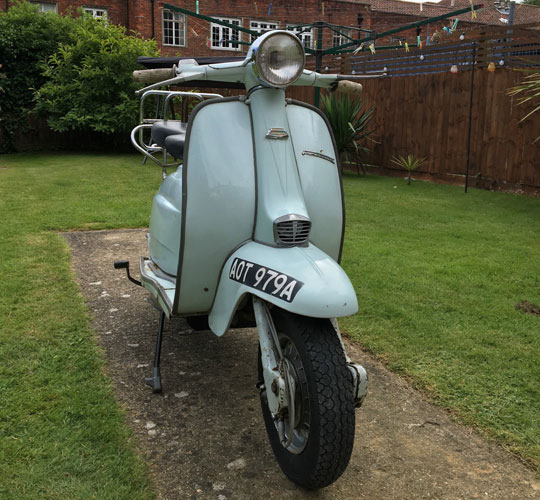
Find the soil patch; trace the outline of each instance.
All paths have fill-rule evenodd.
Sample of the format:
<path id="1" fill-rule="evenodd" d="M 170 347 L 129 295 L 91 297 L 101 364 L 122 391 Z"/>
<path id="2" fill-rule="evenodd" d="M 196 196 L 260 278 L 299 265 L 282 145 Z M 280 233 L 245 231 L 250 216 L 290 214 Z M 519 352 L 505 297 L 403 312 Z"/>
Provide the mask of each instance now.
<path id="1" fill-rule="evenodd" d="M 533 315 L 540 316 L 540 306 L 539 306 L 535 304 L 527 301 L 523 301 L 515 306 L 516 310 L 520 310 L 525 313 Z"/>
<path id="2" fill-rule="evenodd" d="M 145 230 L 66 233 L 62 234 L 72 248 L 73 265 L 83 294 L 93 315 L 93 327 L 107 359 L 108 372 L 135 436 L 138 449 L 149 465 L 159 497 L 163 499 L 327 499 L 481 499 L 522 500 L 540 497 L 540 486 L 532 472 L 513 456 L 494 444 L 484 440 L 473 431 L 454 422 L 445 411 L 433 405 L 407 383 L 348 341 L 347 349 L 351 358 L 364 364 L 370 376 L 369 393 L 362 408 L 357 411 L 355 446 L 349 467 L 336 483 L 319 492 L 306 492 L 284 478 L 273 456 L 265 433 L 256 387 L 257 334 L 254 329 L 234 330 L 219 338 L 210 332 L 194 332 L 181 318 L 166 323 L 162 354 L 163 395 L 154 395 L 144 383 L 144 377 L 150 374 L 159 314 L 146 300 L 146 291 L 130 283 L 123 272 L 113 270 L 113 260 L 130 259 L 133 275 L 138 276 L 139 255 L 146 255 Z"/>

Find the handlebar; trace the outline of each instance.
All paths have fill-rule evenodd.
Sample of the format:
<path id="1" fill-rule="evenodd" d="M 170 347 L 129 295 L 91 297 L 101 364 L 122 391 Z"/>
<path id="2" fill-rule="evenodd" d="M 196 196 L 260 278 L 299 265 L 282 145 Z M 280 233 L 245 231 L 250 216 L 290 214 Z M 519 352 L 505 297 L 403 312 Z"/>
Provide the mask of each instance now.
<path id="1" fill-rule="evenodd" d="M 232 62 L 198 66 L 195 60 L 180 61 L 178 68 L 145 70 L 134 71 L 133 75 L 136 81 L 148 83 L 152 81 L 152 84 L 142 89 L 135 91 L 137 95 L 159 87 L 180 84 L 184 85 L 190 81 L 205 81 L 229 83 L 242 83 L 244 79 L 242 75 L 244 68 L 249 62 L 247 58 L 242 62 Z M 310 86 L 319 87 L 350 94 L 361 94 L 363 85 L 350 80 L 385 77 L 387 73 L 379 74 L 351 75 L 321 74 L 305 69 L 298 79 L 291 85 L 298 86 Z"/>
<path id="2" fill-rule="evenodd" d="M 347 80 L 340 80 L 335 87 L 334 91 L 343 93 L 348 94 L 354 94 L 359 95 L 362 93 L 363 87 L 361 84 L 357 83 Z"/>
<path id="3" fill-rule="evenodd" d="M 137 70 L 133 72 L 133 80 L 137 82 L 144 83 L 156 83 L 176 77 L 176 66 L 172 66 L 171 68 L 162 68 L 142 70 Z"/>

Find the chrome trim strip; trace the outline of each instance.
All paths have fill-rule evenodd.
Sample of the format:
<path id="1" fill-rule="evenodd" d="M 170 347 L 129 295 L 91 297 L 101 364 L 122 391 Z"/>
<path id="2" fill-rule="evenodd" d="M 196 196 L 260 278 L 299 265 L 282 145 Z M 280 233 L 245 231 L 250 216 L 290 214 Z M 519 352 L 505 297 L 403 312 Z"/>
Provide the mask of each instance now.
<path id="1" fill-rule="evenodd" d="M 306 155 L 316 157 L 330 162 L 335 165 L 335 159 L 321 153 L 316 152 L 307 150 L 305 150 L 301 153 L 303 157 L 304 156 Z"/>
<path id="2" fill-rule="evenodd" d="M 166 293 L 159 283 L 149 275 L 145 273 L 145 261 L 150 259 L 141 256 L 140 261 L 140 274 L 141 282 L 146 283 L 156 290 L 157 294 L 162 300 L 164 304 L 168 310 L 164 311 L 169 318 L 172 314 L 172 305 Z"/>

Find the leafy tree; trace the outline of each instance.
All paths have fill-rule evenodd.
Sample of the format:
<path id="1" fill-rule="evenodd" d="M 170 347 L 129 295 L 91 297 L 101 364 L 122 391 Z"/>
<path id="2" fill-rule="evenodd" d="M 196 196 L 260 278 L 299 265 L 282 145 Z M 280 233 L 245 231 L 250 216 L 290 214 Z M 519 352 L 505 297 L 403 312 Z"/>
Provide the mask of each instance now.
<path id="1" fill-rule="evenodd" d="M 43 73 L 47 81 L 36 93 L 36 109 L 47 116 L 49 125 L 53 130 L 62 131 L 79 129 L 107 133 L 127 131 L 135 125 L 138 114 L 138 100 L 133 92 L 141 85 L 133 82 L 132 71 L 137 68 L 137 56 L 157 56 L 156 43 L 127 35 L 125 29 L 88 16 L 82 16 L 76 20 L 75 29 L 70 33 L 69 40 L 60 44 L 57 51 L 49 57 Z"/>
<path id="2" fill-rule="evenodd" d="M 540 0 L 524 0 L 523 4 L 534 5 L 540 7 Z"/>
<path id="3" fill-rule="evenodd" d="M 56 51 L 59 43 L 67 40 L 75 21 L 70 17 L 62 17 L 52 13 L 39 13 L 37 5 L 26 2 L 19 2 L 4 13 L 0 13 L 0 152 L 13 151 L 13 135 L 17 129 L 24 129 L 27 125 L 27 112 L 32 106 L 34 89 L 39 88 L 46 79 L 40 68 L 40 64 Z"/>

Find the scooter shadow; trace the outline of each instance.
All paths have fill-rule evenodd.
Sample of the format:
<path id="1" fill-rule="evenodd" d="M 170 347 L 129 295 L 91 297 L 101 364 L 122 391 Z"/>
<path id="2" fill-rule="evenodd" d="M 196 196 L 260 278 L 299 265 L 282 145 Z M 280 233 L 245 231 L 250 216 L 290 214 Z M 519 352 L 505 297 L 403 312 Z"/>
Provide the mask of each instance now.
<path id="1" fill-rule="evenodd" d="M 303 490 L 286 479 L 274 458 L 266 434 L 260 408 L 259 395 L 256 387 L 258 342 L 257 332 L 253 329 L 231 330 L 222 337 L 217 337 L 210 331 L 192 331 L 183 319 L 173 319 L 165 326 L 162 356 L 162 373 L 163 391 L 161 395 L 151 394 L 149 387 L 145 398 L 152 411 L 159 414 L 158 432 L 149 443 L 152 448 L 153 469 L 160 476 L 168 471 L 174 475 L 176 492 L 180 486 L 183 494 L 198 492 L 203 498 L 213 492 L 212 499 L 221 495 L 227 498 L 254 498 L 258 489 L 265 498 L 327 498 L 328 494 Z"/>

